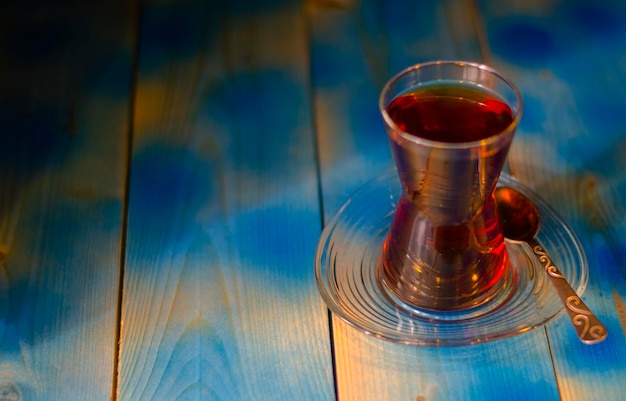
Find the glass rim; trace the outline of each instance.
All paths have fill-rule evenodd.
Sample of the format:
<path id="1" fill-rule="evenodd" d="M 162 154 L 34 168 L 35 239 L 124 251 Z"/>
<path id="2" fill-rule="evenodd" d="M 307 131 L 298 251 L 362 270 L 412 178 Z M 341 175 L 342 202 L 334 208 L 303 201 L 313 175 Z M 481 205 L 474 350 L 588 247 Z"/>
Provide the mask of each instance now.
<path id="1" fill-rule="evenodd" d="M 523 102 L 521 94 L 514 83 L 495 69 L 482 63 L 468 61 L 452 60 L 438 60 L 414 64 L 405 68 L 395 74 L 386 82 L 381 91 L 379 97 L 379 110 L 382 115 L 384 122 L 396 132 L 404 139 L 414 143 L 429 146 L 440 148 L 455 149 L 463 149 L 486 146 L 495 142 L 514 131 L 518 125 L 521 118 L 523 107 Z M 395 122 L 388 114 L 385 103 L 385 96 L 389 91 L 392 85 L 411 72 L 417 70 L 442 65 L 454 65 L 460 67 L 468 66 L 488 72 L 506 84 L 513 92 L 518 103 L 517 110 L 514 114 L 514 118 L 507 128 L 498 133 L 482 139 L 474 141 L 460 142 L 448 142 L 429 139 L 410 134 L 399 128 Z M 458 82 L 465 82 L 462 80 L 455 80 Z"/>

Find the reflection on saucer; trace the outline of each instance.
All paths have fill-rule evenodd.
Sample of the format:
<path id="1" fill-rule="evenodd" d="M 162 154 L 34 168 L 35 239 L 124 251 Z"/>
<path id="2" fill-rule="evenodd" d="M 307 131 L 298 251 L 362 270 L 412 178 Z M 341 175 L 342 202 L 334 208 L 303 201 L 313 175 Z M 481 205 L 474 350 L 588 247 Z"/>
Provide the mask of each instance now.
<path id="1" fill-rule="evenodd" d="M 563 310 L 561 302 L 545 276 L 543 268 L 526 245 L 506 242 L 511 272 L 503 289 L 490 301 L 470 309 L 445 312 L 416 308 L 396 298 L 378 280 L 378 267 L 383 243 L 393 217 L 396 201 L 401 191 L 395 171 L 390 171 L 365 185 L 352 196 L 324 229 L 317 248 L 315 271 L 319 291 L 332 312 L 356 328 L 370 335 L 396 342 L 424 346 L 448 346 L 474 344 L 512 336 L 541 326 L 555 317 Z M 502 175 L 498 185 L 512 186 L 530 198 L 537 204 L 542 216 L 542 227 L 536 240 L 547 249 L 567 280 L 580 296 L 584 290 L 587 282 L 588 266 L 582 247 L 573 232 L 552 208 L 526 187 L 506 175 Z"/>

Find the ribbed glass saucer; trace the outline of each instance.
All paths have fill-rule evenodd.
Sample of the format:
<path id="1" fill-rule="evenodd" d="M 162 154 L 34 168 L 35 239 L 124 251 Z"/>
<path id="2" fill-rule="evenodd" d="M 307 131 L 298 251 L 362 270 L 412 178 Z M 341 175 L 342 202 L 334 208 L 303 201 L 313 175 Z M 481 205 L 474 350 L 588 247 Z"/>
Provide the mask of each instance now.
<path id="1" fill-rule="evenodd" d="M 323 231 L 318 244 L 315 263 L 315 271 L 318 288 L 322 297 L 332 312 L 352 326 L 370 335 L 395 342 L 423 346 L 452 346 L 474 344 L 509 337 L 542 326 L 564 310 L 541 265 L 527 244 L 506 242 L 511 272 L 502 290 L 490 301 L 470 309 L 451 311 L 435 311 L 417 308 L 394 297 L 378 277 L 382 245 L 392 220 L 396 202 L 401 190 L 395 171 L 391 170 L 361 187 L 344 205 Z M 534 201 L 541 212 L 542 222 L 537 240 L 550 255 L 554 263 L 577 293 L 581 296 L 587 284 L 588 266 L 582 247 L 574 233 L 556 212 L 532 190 L 503 173 L 498 184 L 513 187 Z"/>

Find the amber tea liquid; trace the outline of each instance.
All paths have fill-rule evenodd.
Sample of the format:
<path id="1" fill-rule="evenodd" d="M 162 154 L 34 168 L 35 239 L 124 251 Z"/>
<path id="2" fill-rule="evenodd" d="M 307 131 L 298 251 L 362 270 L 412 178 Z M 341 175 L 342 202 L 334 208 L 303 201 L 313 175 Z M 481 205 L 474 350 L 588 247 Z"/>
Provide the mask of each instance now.
<path id="1" fill-rule="evenodd" d="M 503 237 L 498 224 L 493 195 L 494 188 L 505 161 L 512 135 L 501 135 L 509 130 L 514 120 L 514 114 L 509 106 L 495 94 L 477 86 L 457 83 L 427 84 L 398 96 L 388 104 L 386 111 L 396 127 L 388 130 L 392 151 L 404 191 L 398 202 L 390 231 L 385 241 L 382 262 L 384 283 L 402 300 L 416 306 L 440 310 L 464 309 L 479 305 L 491 297 L 497 290 L 508 267 Z"/>
<path id="2" fill-rule="evenodd" d="M 510 107 L 505 103 L 486 90 L 467 85 L 453 84 L 440 84 L 427 86 L 399 96 L 393 100 L 387 108 L 387 112 L 398 127 L 406 133 L 429 140 L 451 143 L 470 142 L 484 139 L 503 132 L 513 121 L 513 114 Z"/>

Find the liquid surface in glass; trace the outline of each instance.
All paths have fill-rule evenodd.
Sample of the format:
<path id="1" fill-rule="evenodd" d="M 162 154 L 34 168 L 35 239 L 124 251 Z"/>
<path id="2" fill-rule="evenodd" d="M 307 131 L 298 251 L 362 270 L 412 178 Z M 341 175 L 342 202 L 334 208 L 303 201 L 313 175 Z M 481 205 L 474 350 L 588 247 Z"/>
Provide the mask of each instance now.
<path id="1" fill-rule="evenodd" d="M 425 86 L 399 96 L 392 101 L 387 108 L 388 115 L 402 131 L 423 138 L 436 141 L 453 143 L 470 142 L 484 139 L 504 131 L 513 121 L 513 112 L 509 106 L 489 92 L 476 87 L 450 84 L 438 84 Z"/>

